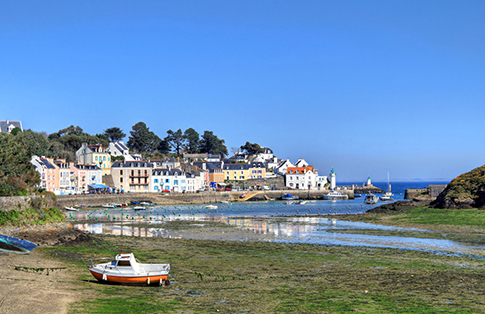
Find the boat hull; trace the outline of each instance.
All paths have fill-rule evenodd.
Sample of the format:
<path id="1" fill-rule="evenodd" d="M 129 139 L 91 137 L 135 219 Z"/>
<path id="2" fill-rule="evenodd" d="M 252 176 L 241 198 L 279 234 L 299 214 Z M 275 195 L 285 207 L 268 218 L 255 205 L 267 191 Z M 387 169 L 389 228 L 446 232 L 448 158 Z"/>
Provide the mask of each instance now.
<path id="1" fill-rule="evenodd" d="M 37 247 L 37 245 L 29 241 L 25 240 L 21 240 L 17 238 L 4 235 L 0 235 L 0 251 L 9 253 L 22 254 L 27 254 Z"/>
<path id="2" fill-rule="evenodd" d="M 96 271 L 92 269 L 88 269 L 91 273 L 98 281 L 103 282 L 110 282 L 124 284 L 160 284 L 168 280 L 168 274 L 164 274 L 146 275 L 147 274 L 136 276 L 131 276 L 127 275 L 125 276 L 117 274 L 110 274 L 109 272 L 101 273 Z"/>

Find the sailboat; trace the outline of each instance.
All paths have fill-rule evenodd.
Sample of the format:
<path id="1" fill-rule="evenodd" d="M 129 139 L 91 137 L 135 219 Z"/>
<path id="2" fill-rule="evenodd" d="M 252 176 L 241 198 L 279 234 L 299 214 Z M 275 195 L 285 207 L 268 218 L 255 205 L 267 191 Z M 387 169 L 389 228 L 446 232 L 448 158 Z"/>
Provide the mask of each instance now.
<path id="1" fill-rule="evenodd" d="M 389 182 L 389 173 L 387 173 L 388 181 L 388 192 L 387 192 L 382 196 L 380 198 L 381 201 L 386 201 L 390 202 L 395 200 L 392 198 L 393 195 L 391 191 L 391 186 Z"/>

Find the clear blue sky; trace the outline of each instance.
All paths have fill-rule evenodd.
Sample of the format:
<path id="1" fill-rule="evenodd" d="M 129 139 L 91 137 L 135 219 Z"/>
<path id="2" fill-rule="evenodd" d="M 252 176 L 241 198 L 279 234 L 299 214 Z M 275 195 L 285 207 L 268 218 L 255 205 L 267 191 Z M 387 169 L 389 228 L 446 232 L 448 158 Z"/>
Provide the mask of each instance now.
<path id="1" fill-rule="evenodd" d="M 93 134 L 117 125 L 127 133 L 141 120 L 162 139 L 168 130 L 193 128 L 201 134 L 208 129 L 225 140 L 228 148 L 241 146 L 248 141 L 272 148 L 278 157 L 293 160 L 304 158 L 319 169 L 320 174 L 327 174 L 334 166 L 338 181 L 363 181 L 369 176 L 375 180 L 385 180 L 389 171 L 392 180 L 407 179 L 450 179 L 485 163 L 485 121 L 485 1 L 397 1 L 281 1 L 36 1 L 0 1 L 0 119 L 22 120 L 24 128 L 51 133 L 74 124 Z"/>

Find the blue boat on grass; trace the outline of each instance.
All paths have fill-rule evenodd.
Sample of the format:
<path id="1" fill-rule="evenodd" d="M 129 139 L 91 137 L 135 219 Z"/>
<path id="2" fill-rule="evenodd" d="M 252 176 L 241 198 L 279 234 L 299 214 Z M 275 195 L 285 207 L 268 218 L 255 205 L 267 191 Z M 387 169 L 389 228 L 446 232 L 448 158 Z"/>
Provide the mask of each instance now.
<path id="1" fill-rule="evenodd" d="M 17 238 L 9 236 L 4 235 L 0 235 L 0 251 L 3 252 L 19 254 L 27 254 L 37 247 L 37 245 L 29 241 L 25 240 L 21 240 Z"/>

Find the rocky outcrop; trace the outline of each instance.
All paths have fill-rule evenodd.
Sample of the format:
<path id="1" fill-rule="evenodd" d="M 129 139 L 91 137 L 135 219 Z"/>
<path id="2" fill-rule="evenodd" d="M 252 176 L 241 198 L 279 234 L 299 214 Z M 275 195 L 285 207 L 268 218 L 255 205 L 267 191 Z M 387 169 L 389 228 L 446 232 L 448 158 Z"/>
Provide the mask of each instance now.
<path id="1" fill-rule="evenodd" d="M 438 196 L 434 202 L 432 202 L 431 206 L 437 208 L 444 208 L 461 209 L 474 208 L 485 209 L 485 166 L 482 166 L 459 176 L 451 181 L 443 191 Z"/>

